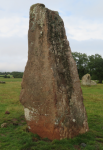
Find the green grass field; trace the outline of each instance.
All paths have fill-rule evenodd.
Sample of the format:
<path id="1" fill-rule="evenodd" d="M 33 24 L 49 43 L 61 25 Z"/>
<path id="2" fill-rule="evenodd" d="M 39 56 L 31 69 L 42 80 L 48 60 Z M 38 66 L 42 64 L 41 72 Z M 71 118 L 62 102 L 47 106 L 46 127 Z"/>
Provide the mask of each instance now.
<path id="1" fill-rule="evenodd" d="M 46 139 L 42 139 L 37 135 L 33 135 L 32 133 L 28 132 L 27 127 L 24 116 L 23 107 L 19 101 L 19 97 L 21 89 L 21 80 L 23 79 L 17 78 L 19 79 L 11 78 L 0 78 L 1 81 L 5 81 L 7 83 L 5 84 L 0 84 L 0 126 L 1 126 L 2 123 L 7 123 L 7 127 L 6 128 L 2 128 L 0 127 L 0 150 L 103 150 L 103 84 L 98 84 L 97 86 L 87 87 L 82 87 L 83 94 L 84 100 L 84 104 L 86 108 L 88 118 L 89 128 L 89 132 L 86 133 L 78 136 L 72 139 L 64 139 L 60 141 L 59 140 L 55 140 L 51 141 L 45 138 Z M 81 146 L 81 143 L 85 143 L 86 145 L 85 147 Z M 10 112 L 10 114 L 5 114 L 5 110 Z"/>

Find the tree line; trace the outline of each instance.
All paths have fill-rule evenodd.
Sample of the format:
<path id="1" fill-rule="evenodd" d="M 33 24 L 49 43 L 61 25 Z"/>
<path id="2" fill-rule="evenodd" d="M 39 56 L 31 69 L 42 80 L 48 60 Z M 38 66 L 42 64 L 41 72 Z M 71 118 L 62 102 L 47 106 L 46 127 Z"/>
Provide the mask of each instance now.
<path id="1" fill-rule="evenodd" d="M 15 71 L 11 72 L 0 72 L 0 77 L 8 78 L 12 77 L 17 78 L 22 78 L 23 76 L 23 72 L 20 72 Z"/>
<path id="2" fill-rule="evenodd" d="M 86 55 L 88 54 L 76 52 L 72 52 L 73 57 L 76 62 L 78 72 L 80 80 L 82 77 L 83 76 L 88 73 L 91 75 L 91 79 L 94 80 L 99 80 L 99 83 L 102 83 L 103 77 L 103 59 L 101 55 L 97 54 L 89 56 Z"/>
<path id="3" fill-rule="evenodd" d="M 86 55 L 88 54 L 77 52 L 72 52 L 73 57 L 76 62 L 78 72 L 80 80 L 85 74 L 89 73 L 91 75 L 91 79 L 94 80 L 99 80 L 99 83 L 102 83 L 103 77 L 103 59 L 101 55 L 97 54 L 89 56 Z M 12 72 L 0 72 L 0 77 L 5 77 L 5 78 L 9 76 L 10 75 L 11 75 L 15 78 L 22 78 L 23 76 L 23 72 L 20 72 L 14 71 Z"/>

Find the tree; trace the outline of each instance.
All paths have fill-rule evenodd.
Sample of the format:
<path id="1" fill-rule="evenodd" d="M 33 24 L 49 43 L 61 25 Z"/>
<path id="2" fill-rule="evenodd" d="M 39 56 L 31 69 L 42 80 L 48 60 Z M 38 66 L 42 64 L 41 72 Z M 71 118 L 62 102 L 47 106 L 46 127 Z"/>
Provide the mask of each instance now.
<path id="1" fill-rule="evenodd" d="M 80 80 L 84 74 L 88 73 L 89 70 L 88 65 L 88 57 L 84 52 L 84 54 L 77 52 L 72 52 L 73 57 L 76 62 L 79 76 Z"/>
<path id="2" fill-rule="evenodd" d="M 5 73 L 4 78 L 7 78 L 7 75 Z"/>
<path id="3" fill-rule="evenodd" d="M 94 74 L 95 78 L 96 76 L 99 81 L 99 83 L 102 83 L 103 77 L 103 59 L 101 55 L 97 54 L 93 55 L 87 57 L 89 58 L 88 66 L 90 69 L 90 73 L 93 77 Z"/>
<path id="4" fill-rule="evenodd" d="M 23 72 L 15 72 L 15 71 L 10 74 L 12 74 L 14 78 L 22 78 L 23 76 Z"/>

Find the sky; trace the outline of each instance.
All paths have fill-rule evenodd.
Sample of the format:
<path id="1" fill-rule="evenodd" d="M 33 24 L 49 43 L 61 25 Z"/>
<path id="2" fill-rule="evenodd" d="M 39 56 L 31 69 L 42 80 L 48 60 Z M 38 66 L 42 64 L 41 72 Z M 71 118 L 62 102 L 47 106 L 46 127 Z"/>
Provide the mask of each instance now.
<path id="1" fill-rule="evenodd" d="M 25 69 L 26 64 L 28 57 L 28 40 L 29 18 L 29 10 L 31 5 L 38 3 L 42 3 L 48 8 L 55 11 L 58 11 L 64 22 L 67 38 L 69 41 L 72 52 L 76 52 L 85 53 L 88 55 L 93 55 L 98 54 L 102 56 L 103 58 L 103 0 L 51 0 L 53 1 L 45 0 L 0 0 L 0 72 L 11 71 L 9 72 L 15 71 L 19 71 L 23 72 Z"/>

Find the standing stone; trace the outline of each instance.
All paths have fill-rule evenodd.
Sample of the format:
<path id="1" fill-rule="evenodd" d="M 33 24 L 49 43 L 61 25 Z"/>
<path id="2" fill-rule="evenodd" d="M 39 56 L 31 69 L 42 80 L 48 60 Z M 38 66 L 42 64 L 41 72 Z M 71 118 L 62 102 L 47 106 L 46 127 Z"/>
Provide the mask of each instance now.
<path id="1" fill-rule="evenodd" d="M 91 78 L 90 74 L 87 74 L 82 77 L 81 85 L 91 86 L 92 85 L 97 85 L 97 83 L 95 81 L 91 80 Z"/>
<path id="2" fill-rule="evenodd" d="M 97 85 L 97 83 L 95 81 L 91 80 L 91 85 Z"/>
<path id="3" fill-rule="evenodd" d="M 4 81 L 0 81 L 0 83 L 5 84 L 5 82 Z"/>
<path id="4" fill-rule="evenodd" d="M 7 127 L 7 123 L 3 123 L 2 125 L 1 123 L 1 128 Z"/>
<path id="5" fill-rule="evenodd" d="M 50 10 L 44 7 L 46 6 L 42 4 L 36 4 L 31 6 L 30 11 L 30 15 L 28 37 L 28 48 L 29 46 L 28 55 L 28 60 L 25 69 L 21 86 L 22 86 L 20 97 L 21 102 L 24 107 L 25 117 L 30 131 L 37 134 L 43 138 L 47 137 L 52 140 L 55 139 L 71 138 L 81 133 L 85 133 L 88 129 L 87 117 L 85 109 L 83 102 L 83 97 L 78 74 L 76 64 L 72 56 L 70 47 L 66 35 L 63 21 L 59 15 L 58 12 Z"/>
<path id="6" fill-rule="evenodd" d="M 90 74 L 87 74 L 82 77 L 81 85 L 91 86 L 91 78 Z"/>

